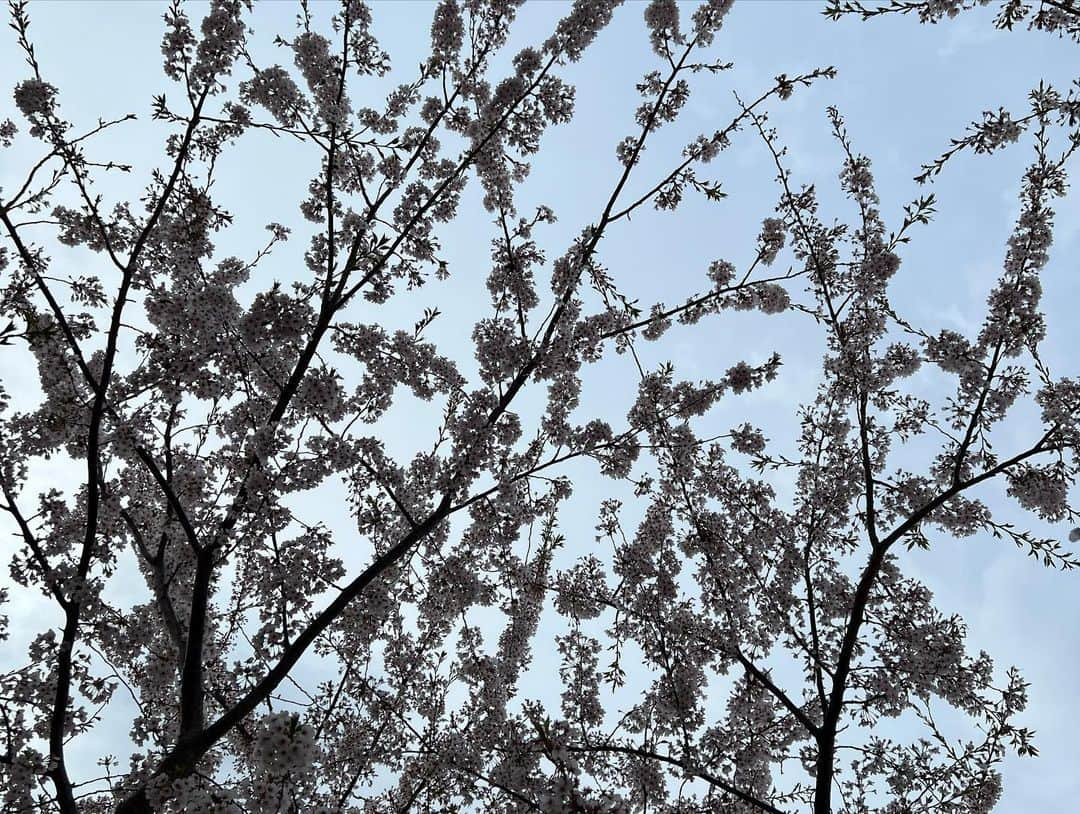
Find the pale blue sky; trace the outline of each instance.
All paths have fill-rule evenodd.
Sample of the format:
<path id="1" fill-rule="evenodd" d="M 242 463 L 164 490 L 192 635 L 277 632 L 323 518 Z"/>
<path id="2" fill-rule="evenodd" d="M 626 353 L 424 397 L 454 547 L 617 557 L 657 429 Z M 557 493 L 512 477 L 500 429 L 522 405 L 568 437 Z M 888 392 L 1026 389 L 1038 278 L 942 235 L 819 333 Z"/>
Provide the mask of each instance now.
<path id="1" fill-rule="evenodd" d="M 983 112 L 1001 105 L 1021 115 L 1028 90 L 1044 79 L 1064 89 L 1075 76 L 1077 46 L 1037 32 L 993 30 L 993 6 L 930 27 L 899 16 L 867 22 L 825 20 L 819 0 L 737 2 L 712 52 L 736 68 L 696 83 L 697 92 L 678 124 L 652 142 L 642 167 L 641 180 L 669 165 L 692 136 L 722 127 L 735 113 L 731 90 L 753 98 L 777 75 L 833 64 L 840 74 L 770 109 L 797 182 L 817 183 L 826 220 L 847 215 L 835 185 L 841 154 L 830 136 L 825 106 L 839 107 L 857 149 L 871 156 L 884 216 L 898 226 L 903 204 L 926 192 L 910 179 Z M 1045 571 L 1009 544 L 980 537 L 962 541 L 940 540 L 931 552 L 907 557 L 911 569 L 934 589 L 940 609 L 968 620 L 970 649 L 987 649 L 1001 667 L 1018 664 L 1032 685 L 1024 724 L 1036 729 L 1041 758 L 1008 761 L 1001 812 L 1068 811 L 1080 794 L 1074 754 L 1080 716 L 1074 679 L 1080 669 L 1080 575 Z M 31 3 L 32 33 L 45 79 L 60 87 L 62 114 L 80 128 L 133 111 L 140 121 L 102 136 L 90 149 L 95 160 L 122 160 L 136 166 L 131 178 L 115 176 L 98 188 L 108 200 L 137 198 L 151 168 L 161 162 L 161 128 L 149 119 L 151 96 L 161 92 L 180 98 L 159 70 L 162 3 L 81 1 Z M 977 329 L 1016 211 L 1020 175 L 1033 154 L 1024 140 L 998 156 L 959 156 L 933 186 L 939 211 L 932 225 L 917 229 L 893 289 L 897 307 L 922 328 Z M 770 157 L 755 134 L 743 131 L 704 175 L 722 180 L 730 197 L 716 205 L 691 196 L 676 214 L 647 212 L 617 226 L 602 246 L 602 258 L 624 291 L 647 305 L 660 298 L 672 306 L 706 287 L 705 267 L 714 258 L 742 261 L 751 256 L 760 219 L 771 214 L 777 197 Z M 633 130 L 634 83 L 655 65 L 640 21 L 644 3 L 630 2 L 583 60 L 564 73 L 578 88 L 576 121 L 551 131 L 517 200 L 523 212 L 540 203 L 554 207 L 560 222 L 538 232 L 538 240 L 556 257 L 584 224 L 594 221 L 615 177 L 614 144 Z M 740 359 L 758 363 L 777 349 L 785 361 L 778 380 L 752 396 L 724 401 L 703 424 L 724 432 L 750 412 L 781 445 L 795 437 L 794 404 L 812 399 L 822 348 L 804 320 L 794 313 L 764 323 L 760 315 L 725 315 L 690 328 L 675 327 L 659 344 L 639 344 L 648 363 L 671 359 L 685 377 L 717 375 Z M 271 277 L 287 280 L 299 273 L 306 235 L 296 209 L 318 160 L 312 151 L 254 132 L 223 158 L 216 200 L 236 215 L 236 226 L 218 241 L 219 255 L 249 256 L 265 242 L 264 224 L 272 220 L 300 227 L 296 237 L 264 266 L 260 286 Z M 444 231 L 444 251 L 454 275 L 449 284 L 396 298 L 368 319 L 409 327 L 426 305 L 437 304 L 444 314 L 427 333 L 468 372 L 474 369 L 471 348 L 460 343 L 482 315 L 491 229 L 473 185 L 454 230 Z M 1058 231 L 1044 280 L 1049 336 L 1043 356 L 1055 375 L 1078 376 L 1080 278 L 1075 261 L 1080 244 L 1080 209 L 1075 196 L 1056 203 Z M 379 94 L 371 99 L 356 85 L 353 102 L 376 104 L 388 84 L 409 80 L 426 47 L 432 3 L 375 1 L 374 31 L 402 71 L 368 85 Z M 584 389 L 582 414 L 598 411 L 620 426 L 637 378 L 624 356 L 598 366 Z M 571 470 L 578 486 L 562 529 L 591 545 L 596 505 L 611 487 L 588 464 Z M 277 0 L 256 7 L 254 57 L 263 64 L 290 61 L 269 44 L 273 34 L 291 33 L 295 4 Z M 525 6 L 506 53 L 543 39 L 567 5 L 550 0 Z M 393 415 L 386 444 L 402 461 L 430 443 L 430 434 L 400 429 L 431 413 L 407 404 Z M 39 151 L 24 137 L 0 162 L 0 185 L 9 190 Z M 0 74 L 14 83 L 26 73 L 10 31 L 0 33 Z M 32 370 L 4 365 L 4 384 L 21 405 L 37 387 Z M 1033 430 L 1028 411 L 1006 425 L 999 448 L 1023 442 Z M 40 607 L 11 607 L 14 643 L 40 619 Z M 923 394 L 940 399 L 946 379 L 926 370 L 915 381 Z M 1022 519 L 999 490 L 986 494 L 1001 519 Z M 64 479 L 65 467 L 53 463 L 36 473 L 38 486 Z M 0 105 L 0 117 L 16 117 L 8 88 Z M 311 5 L 322 26 L 331 6 L 317 0 Z M 57 263 L 83 261 L 83 255 L 56 251 Z M 189 14 L 197 21 L 202 5 L 193 2 Z"/>

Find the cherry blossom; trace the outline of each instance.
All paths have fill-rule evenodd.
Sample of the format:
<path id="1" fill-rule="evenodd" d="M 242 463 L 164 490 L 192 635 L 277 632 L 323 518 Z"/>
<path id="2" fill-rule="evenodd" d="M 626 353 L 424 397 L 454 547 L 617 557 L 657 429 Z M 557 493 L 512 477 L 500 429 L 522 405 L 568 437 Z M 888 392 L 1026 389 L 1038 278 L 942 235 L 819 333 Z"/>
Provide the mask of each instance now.
<path id="1" fill-rule="evenodd" d="M 154 120 L 169 132 L 138 204 L 108 202 L 92 181 L 127 166 L 94 159 L 95 137 L 132 117 L 82 127 L 59 118 L 64 95 L 33 48 L 28 4 L 13 0 L 11 29 L 28 66 L 9 99 L 30 130 L 2 119 L 0 143 L 45 151 L 0 198 L 0 350 L 37 378 L 41 399 L 0 387 L 0 506 L 14 534 L 0 611 L 30 598 L 54 609 L 18 644 L 26 663 L 0 675 L 0 793 L 5 811 L 114 812 L 644 812 L 990 812 L 1002 793 L 1001 761 L 1038 752 L 1023 716 L 1029 687 L 1018 670 L 1000 670 L 957 615 L 910 572 L 904 548 L 932 556 L 945 538 L 1006 539 L 1051 568 L 1075 568 L 1080 382 L 1050 369 L 1041 351 L 1051 330 L 1041 310 L 1058 200 L 1080 135 L 1078 93 L 1039 86 L 1026 113 L 987 112 L 917 179 L 925 184 L 961 161 L 990 161 L 1002 149 L 1029 150 L 1016 217 L 978 327 L 928 325 L 893 302 L 908 243 L 935 213 L 933 194 L 909 203 L 895 226 L 839 109 L 824 111 L 835 146 L 832 196 L 800 178 L 769 115 L 774 105 L 837 73 L 827 66 L 769 80 L 712 133 L 687 133 L 689 104 L 719 83 L 730 2 L 575 0 L 546 32 L 521 30 L 516 0 L 440 0 L 422 26 L 431 50 L 374 100 L 367 90 L 392 69 L 375 33 L 382 6 L 301 4 L 283 64 L 259 64 L 249 2 L 213 0 L 196 26 L 177 1 L 165 10 L 161 66 L 179 91 L 153 100 Z M 527 195 L 532 160 L 576 114 L 575 72 L 617 14 L 638 15 L 644 67 L 625 131 L 609 134 L 610 181 L 594 211 L 553 246 L 557 209 Z M 696 289 L 641 303 L 634 278 L 604 250 L 637 214 L 678 219 L 688 199 L 712 208 L 729 194 L 703 168 L 722 174 L 736 139 L 763 151 L 775 184 L 775 212 L 692 266 Z M 224 252 L 234 215 L 219 203 L 220 160 L 242 140 L 284 137 L 313 156 L 293 230 L 273 221 L 250 254 Z M 783 359 L 764 344 L 717 347 L 698 376 L 647 354 L 710 339 L 709 322 L 735 320 L 761 338 L 789 328 L 823 351 L 812 396 L 791 408 L 786 441 L 752 415 L 730 416 L 783 381 Z M 921 0 L 877 6 L 833 0 L 829 17 L 912 12 L 929 24 L 964 13 L 976 0 Z M 996 20 L 1076 37 L 1074 12 L 1006 3 Z M 587 390 L 602 365 L 621 365 L 632 394 L 601 393 L 602 414 Z M 1005 520 L 986 491 L 994 485 L 1032 519 L 1030 529 Z M 475 200 L 492 232 L 461 235 L 459 209 Z M 471 307 L 469 326 L 450 344 L 442 323 L 459 306 Z M 76 756 L 127 739 L 125 755 L 101 755 L 95 775 Z M 595 527 L 570 522 L 575 501 L 596 498 Z M 451 249 L 462 241 L 484 247 L 479 272 Z M 946 706 L 968 735 L 945 731 L 936 712 Z M 887 728 L 893 719 L 913 722 L 920 735 L 907 739 Z M 63 467 L 65 481 L 40 487 L 46 466 Z M 921 377 L 939 376 L 949 393 L 928 395 Z M 295 269 L 278 259 L 298 240 Z M 16 637 L 0 614 L 0 641 Z"/>

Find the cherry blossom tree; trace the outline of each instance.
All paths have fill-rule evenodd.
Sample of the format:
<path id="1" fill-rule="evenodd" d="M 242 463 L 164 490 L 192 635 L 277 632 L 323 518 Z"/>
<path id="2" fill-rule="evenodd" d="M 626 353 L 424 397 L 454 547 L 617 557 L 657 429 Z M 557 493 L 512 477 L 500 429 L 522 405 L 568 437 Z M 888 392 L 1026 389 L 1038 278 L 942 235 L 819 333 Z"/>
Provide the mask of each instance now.
<path id="1" fill-rule="evenodd" d="M 834 73 L 828 66 L 776 77 L 717 131 L 690 137 L 662 176 L 641 178 L 642 152 L 676 122 L 695 86 L 723 81 L 721 31 L 732 0 L 707 0 L 692 8 L 661 0 L 621 10 L 643 13 L 655 66 L 639 80 L 635 130 L 613 136 L 613 181 L 604 206 L 552 260 L 538 244 L 556 209 L 523 209 L 515 194 L 549 130 L 574 116 L 574 88 L 562 77 L 610 22 L 618 0 L 577 0 L 553 30 L 500 63 L 519 4 L 510 0 L 442 0 L 432 8 L 430 57 L 378 106 L 358 105 L 350 88 L 391 68 L 371 29 L 373 10 L 358 0 L 299 7 L 296 32 L 276 41 L 291 65 L 259 65 L 249 50 L 248 3 L 213 0 L 197 25 L 177 0 L 164 11 L 163 68 L 175 91 L 154 99 L 154 117 L 169 128 L 166 169 L 153 171 L 138 204 L 105 201 L 93 179 L 135 168 L 91 156 L 94 137 L 131 117 L 81 127 L 62 118 L 63 96 L 35 54 L 27 2 L 11 0 L 11 28 L 28 64 L 0 138 L 36 140 L 42 152 L 19 186 L 0 193 L 0 297 L 5 363 L 23 353 L 40 376 L 40 404 L 0 389 L 0 503 L 16 534 L 3 601 L 43 595 L 57 611 L 30 643 L 25 666 L 0 676 L 0 787 L 5 811 L 228 812 L 990 812 L 1002 791 L 998 765 L 1007 753 L 1035 754 L 1022 675 L 967 650 L 964 621 L 939 610 L 926 586 L 904 572 L 899 551 L 932 547 L 932 535 L 1006 537 L 1046 566 L 1070 569 L 1079 561 L 1063 542 L 996 519 L 979 490 L 998 481 L 1017 504 L 1078 540 L 1069 494 L 1078 474 L 1080 380 L 1056 376 L 1041 359 L 1040 272 L 1049 260 L 1055 199 L 1066 193 L 1066 165 L 1080 144 L 1080 96 L 1040 85 L 1022 116 L 989 112 L 919 177 L 928 183 L 963 151 L 986 155 L 1019 141 L 1033 156 L 1021 184 L 1020 209 L 980 331 L 969 335 L 911 321 L 889 299 L 906 243 L 936 212 L 933 193 L 917 198 L 891 226 L 880 208 L 869 158 L 859 153 L 838 110 L 828 109 L 848 211 L 824 214 L 819 192 L 793 174 L 769 109 Z M 679 305 L 638 306 L 626 277 L 603 263 L 603 241 L 645 207 L 676 211 L 685 196 L 725 197 L 710 176 L 736 138 L 758 141 L 775 163 L 776 210 L 748 240 L 751 264 L 702 257 L 702 288 Z M 647 370 L 638 347 L 735 311 L 794 315 L 827 345 L 816 398 L 790 415 L 800 429 L 796 450 L 780 450 L 751 421 L 706 438 L 698 423 L 718 403 L 774 381 L 782 361 L 738 362 L 700 381 L 679 378 L 675 364 Z M 219 157 L 243 139 L 294 137 L 319 158 L 296 228 L 273 223 L 253 260 L 220 256 L 213 243 L 233 219 L 211 196 Z M 472 336 L 477 374 L 424 338 L 446 290 L 471 270 L 451 267 L 443 252 L 470 179 L 492 219 L 488 304 L 478 307 Z M 575 486 L 562 470 L 576 460 L 629 492 L 644 518 L 631 527 L 624 500 L 602 500 L 593 551 L 568 546 L 559 517 Z M 611 353 L 633 362 L 640 378 L 621 427 L 579 410 L 583 379 Z M 387 410 L 409 396 L 438 407 L 429 451 L 396 461 L 379 434 Z M 333 480 L 346 486 L 351 534 L 335 534 L 297 500 Z M 974 4 L 933 0 L 878 7 L 834 2 L 831 17 L 914 11 L 930 23 Z M 102 757 L 98 778 L 69 760 L 73 742 L 92 742 L 127 727 L 128 755 Z M 288 287 L 259 276 L 281 243 L 306 240 L 305 268 Z M 955 377 L 952 393 L 936 405 L 912 393 L 909 379 L 924 363 Z M 1078 16 L 1069 2 L 1042 2 L 1030 25 L 1076 38 Z M 993 431 L 1019 403 L 1035 404 L 1042 418 L 1019 447 Z M 384 319 L 392 298 L 421 289 L 432 304 L 414 325 Z M 69 461 L 73 482 L 37 492 L 27 482 L 46 459 Z M 540 659 L 562 698 L 556 706 L 532 698 L 523 678 Z M 71 274 L 50 257 L 49 240 L 80 251 L 86 268 Z M 937 718 L 944 705 L 968 720 L 970 734 L 957 738 Z M 1009 28 L 1032 10 L 1008 0 L 998 21 Z M 779 500 L 770 477 L 791 473 L 795 498 Z M 917 738 L 886 736 L 891 719 L 917 723 Z M 911 470 L 907 446 L 933 450 Z M 630 687 L 632 702 L 617 711 L 609 699 Z M 123 703 L 134 709 L 129 726 L 113 712 Z"/>

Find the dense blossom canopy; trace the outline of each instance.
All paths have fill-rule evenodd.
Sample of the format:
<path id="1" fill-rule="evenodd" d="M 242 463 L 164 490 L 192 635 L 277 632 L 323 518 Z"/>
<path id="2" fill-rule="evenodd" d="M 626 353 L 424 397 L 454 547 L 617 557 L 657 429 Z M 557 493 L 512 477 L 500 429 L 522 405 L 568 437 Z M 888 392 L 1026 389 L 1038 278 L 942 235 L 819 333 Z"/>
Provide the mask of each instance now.
<path id="1" fill-rule="evenodd" d="M 43 621 L 22 667 L 0 675 L 0 798 L 4 812 L 656 812 L 989 813 L 1002 792 L 998 765 L 1007 753 L 1034 754 L 1022 675 L 967 649 L 964 621 L 939 611 L 928 588 L 902 569 L 901 549 L 932 546 L 929 534 L 1006 536 L 1048 566 L 1073 568 L 1077 514 L 1069 500 L 1080 468 L 1080 380 L 1054 374 L 1039 356 L 1048 331 L 1039 304 L 1068 163 L 1080 144 L 1080 96 L 1039 85 L 1023 115 L 989 111 L 918 179 L 929 182 L 958 154 L 1030 148 L 1016 220 L 981 327 L 968 333 L 915 323 L 889 299 L 909 239 L 935 213 L 933 194 L 915 200 L 895 226 L 882 215 L 870 159 L 857 151 L 839 110 L 828 109 L 848 211 L 825 213 L 819 191 L 796 178 L 768 111 L 835 70 L 776 76 L 715 132 L 688 136 L 662 177 L 642 177 L 642 153 L 675 124 L 697 86 L 719 82 L 730 0 L 654 0 L 619 11 L 619 0 L 575 0 L 551 32 L 501 61 L 520 0 L 442 0 L 432 7 L 429 57 L 381 103 L 363 107 L 355 81 L 388 76 L 392 61 L 372 33 L 373 10 L 359 0 L 300 5 L 295 36 L 276 40 L 291 64 L 259 65 L 250 51 L 249 2 L 212 0 L 200 24 L 176 0 L 165 11 L 161 55 L 173 91 L 154 100 L 154 117 L 170 129 L 165 156 L 138 202 L 106 205 L 92 178 L 132 167 L 91 158 L 93 136 L 126 120 L 83 129 L 63 118 L 64 96 L 34 52 L 27 3 L 11 0 L 12 30 L 28 64 L 0 139 L 34 139 L 44 154 L 18 187 L 0 191 L 0 353 L 23 352 L 37 365 L 41 402 L 0 389 L 0 503 L 17 537 L 0 603 L 38 593 L 58 609 L 59 628 Z M 643 13 L 651 55 L 631 133 L 612 135 L 613 182 L 601 210 L 554 254 L 539 247 L 557 209 L 525 206 L 517 193 L 548 130 L 575 116 L 575 90 L 565 76 L 619 12 Z M 637 306 L 631 280 L 603 263 L 602 240 L 644 207 L 676 211 L 687 196 L 725 197 L 712 173 L 737 137 L 762 144 L 775 167 L 776 212 L 745 238 L 753 262 L 700 258 L 700 290 L 678 305 Z M 789 314 L 826 343 L 816 397 L 793 412 L 797 448 L 780 450 L 751 419 L 708 438 L 697 423 L 717 405 L 782 377 L 780 356 L 722 363 L 700 380 L 681 379 L 676 364 L 645 367 L 639 345 L 739 311 L 767 323 Z M 294 228 L 268 223 L 268 241 L 251 261 L 221 256 L 214 243 L 233 219 L 214 199 L 218 156 L 243 139 L 294 137 L 319 158 Z M 424 336 L 459 274 L 444 255 L 468 183 L 478 184 L 493 226 L 486 292 L 471 333 L 477 373 Z M 559 517 L 575 486 L 560 469 L 585 459 L 608 480 L 629 485 L 642 519 L 631 525 L 624 500 L 602 500 L 592 548 L 567 546 Z M 620 427 L 581 409 L 582 381 L 611 353 L 633 361 L 640 379 Z M 396 461 L 378 423 L 409 395 L 441 410 L 430 450 Z M 1004 3 L 997 21 L 1080 40 L 1080 14 L 1070 2 Z M 96 742 L 121 697 L 134 708 L 126 755 L 102 756 L 96 780 L 70 759 L 74 743 Z M 834 0 L 829 16 L 911 13 L 931 23 L 973 7 L 969 0 L 897 0 L 875 7 Z M 1054 540 L 998 520 L 977 489 L 991 480 L 1034 518 L 1062 529 Z M 327 482 L 344 485 L 350 535 L 297 508 Z M 307 240 L 303 273 L 287 286 L 259 275 L 280 243 Z M 394 297 L 423 287 L 434 303 L 415 324 L 399 327 L 381 315 Z M 950 375 L 949 398 L 930 404 L 909 385 L 923 364 Z M 65 460 L 74 480 L 39 493 L 27 484 L 46 459 Z M 523 678 L 539 658 L 558 687 L 556 705 L 532 698 Z M 1025 403 L 1038 416 L 1021 442 L 994 429 Z M 967 717 L 972 735 L 957 741 L 934 716 L 943 707 Z M 933 447 L 920 470 L 903 469 L 896 453 L 912 441 Z M 921 726 L 917 739 L 892 737 L 881 723 L 904 716 Z M 50 242 L 82 253 L 77 275 L 50 256 Z M 794 498 L 780 501 L 770 475 L 791 474 Z M 642 682 L 618 714 L 608 700 L 631 681 Z"/>

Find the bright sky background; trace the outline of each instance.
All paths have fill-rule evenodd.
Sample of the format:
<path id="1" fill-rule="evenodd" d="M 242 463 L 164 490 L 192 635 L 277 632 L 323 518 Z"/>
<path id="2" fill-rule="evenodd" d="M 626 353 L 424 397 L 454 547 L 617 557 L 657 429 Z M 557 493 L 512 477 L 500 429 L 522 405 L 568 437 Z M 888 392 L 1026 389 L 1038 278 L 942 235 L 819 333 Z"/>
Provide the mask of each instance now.
<path id="1" fill-rule="evenodd" d="M 839 107 L 857 150 L 871 156 L 883 213 L 891 228 L 899 227 L 902 205 L 928 191 L 910 180 L 985 110 L 1003 106 L 1022 116 L 1028 91 L 1044 79 L 1064 90 L 1075 76 L 1077 46 L 1037 32 L 993 30 L 994 4 L 931 27 L 903 17 L 833 23 L 822 17 L 820 0 L 737 2 L 711 53 L 736 65 L 729 73 L 697 79 L 695 95 L 680 120 L 650 144 L 638 183 L 676 162 L 683 144 L 726 125 L 737 110 L 730 91 L 752 99 L 783 72 L 792 75 L 831 63 L 840 74 L 769 108 L 796 182 L 817 183 L 823 202 L 823 220 L 851 216 L 851 208 L 839 208 L 836 178 L 842 155 L 830 136 L 825 106 Z M 1036 729 L 1040 758 L 1008 761 L 1000 812 L 1061 811 L 1080 796 L 1074 749 L 1080 717 L 1075 681 L 1080 668 L 1080 574 L 1048 571 L 1004 542 L 978 537 L 961 541 L 939 540 L 930 552 L 905 557 L 911 571 L 930 584 L 944 613 L 959 613 L 969 625 L 969 649 L 990 651 L 999 667 L 1018 664 L 1032 685 L 1024 724 Z M 162 129 L 149 119 L 151 96 L 163 92 L 179 103 L 180 94 L 160 71 L 161 2 L 32 2 L 32 33 L 44 78 L 59 87 L 62 113 L 80 129 L 134 111 L 140 121 L 102 136 L 89 147 L 91 158 L 132 163 L 136 172 L 98 185 L 108 201 L 137 198 L 152 168 L 162 160 Z M 921 328 L 976 332 L 1018 207 L 1019 180 L 1033 153 L 1026 138 L 1000 155 L 957 157 L 933 186 L 939 211 L 931 226 L 916 229 L 893 288 L 897 308 Z M 646 306 L 659 299 L 673 305 L 708 287 L 704 269 L 712 259 L 727 258 L 740 267 L 751 257 L 760 221 L 771 214 L 777 198 L 770 157 L 757 135 L 745 131 L 702 175 L 722 180 L 729 198 L 710 205 L 691 193 L 676 214 L 646 212 L 616 226 L 601 246 L 601 257 L 623 291 Z M 582 61 L 563 73 L 578 88 L 576 121 L 549 132 L 517 203 L 524 213 L 540 203 L 552 205 L 560 221 L 536 234 L 551 258 L 559 255 L 582 226 L 595 220 L 619 169 L 613 145 L 633 131 L 632 113 L 639 101 L 633 84 L 656 65 L 641 20 L 644 2 L 629 2 Z M 822 343 L 804 316 L 724 315 L 688 328 L 676 326 L 657 344 L 638 343 L 648 364 L 671 358 L 684 378 L 717 376 L 737 361 L 761 362 L 777 349 L 785 360 L 779 379 L 751 396 L 724 400 L 705 423 L 724 431 L 751 416 L 783 450 L 798 430 L 793 407 L 814 397 Z M 217 240 L 218 256 L 250 257 L 265 241 L 264 225 L 272 220 L 298 227 L 292 241 L 262 266 L 258 286 L 297 275 L 308 234 L 296 208 L 318 159 L 313 151 L 253 130 L 224 157 L 215 200 L 236 215 L 236 226 Z M 452 277 L 356 317 L 409 328 L 426 305 L 444 312 L 427 334 L 467 372 L 475 370 L 471 346 L 461 341 L 488 311 L 484 288 L 492 230 L 473 184 L 455 228 L 441 231 Z M 1043 355 L 1055 376 L 1078 376 L 1080 278 L 1075 261 L 1080 244 L 1080 207 L 1075 196 L 1056 203 L 1058 229 L 1044 283 L 1049 332 Z M 376 34 L 398 68 L 389 80 L 369 82 L 373 97 L 354 84 L 352 101 L 377 107 L 389 84 L 410 80 L 426 49 L 433 3 L 373 2 Z M 620 427 L 638 377 L 625 356 L 593 369 L 579 415 L 598 412 Z M 592 542 L 596 505 L 611 489 L 590 464 L 572 470 L 577 488 L 562 529 L 585 550 Z M 274 34 L 291 35 L 296 7 L 277 0 L 256 8 L 254 54 L 260 64 L 290 61 L 270 44 Z M 404 405 L 389 426 L 386 442 L 402 463 L 430 442 L 423 409 Z M 544 40 L 567 4 L 551 0 L 526 6 L 505 53 Z M 21 662 L 21 643 L 51 608 L 28 603 L 8 608 L 14 635 L 0 663 Z M 14 148 L 0 155 L 0 186 L 10 191 L 40 150 L 22 135 Z M 32 403 L 37 374 L 4 353 L 3 382 L 20 407 Z M 0 34 L 0 74 L 12 85 L 27 74 L 9 30 Z M 1017 448 L 1036 431 L 1030 411 L 1007 423 L 998 436 L 1000 452 Z M 35 487 L 64 486 L 72 470 L 57 462 L 35 472 Z M 921 393 L 940 403 L 948 379 L 926 370 L 914 380 Z M 999 519 L 1024 519 L 998 489 L 984 494 Z M 123 737 L 109 748 L 103 734 L 91 751 L 125 754 Z M 55 251 L 57 265 L 85 262 L 86 254 Z M 0 115 L 20 122 L 7 89 L 0 104 Z M 311 7 L 323 27 L 333 6 L 316 0 Z M 203 4 L 192 3 L 188 14 L 199 21 Z M 1037 530 L 1062 536 L 1068 531 L 1031 525 Z M 780 497 L 790 495 L 790 483 L 778 481 Z"/>

